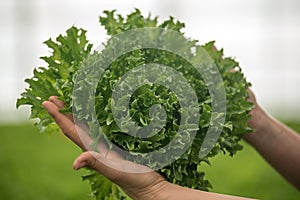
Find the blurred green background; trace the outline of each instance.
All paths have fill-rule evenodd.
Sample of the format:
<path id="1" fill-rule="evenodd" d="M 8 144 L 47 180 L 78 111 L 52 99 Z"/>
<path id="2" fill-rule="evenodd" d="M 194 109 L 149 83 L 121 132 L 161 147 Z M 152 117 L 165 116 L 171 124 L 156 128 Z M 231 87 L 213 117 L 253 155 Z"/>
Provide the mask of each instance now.
<path id="1" fill-rule="evenodd" d="M 80 154 L 80 150 L 73 144 L 66 139 L 63 135 L 55 133 L 51 135 L 42 134 L 31 124 L 21 124 L 17 125 L 0 125 L 1 141 L 0 150 L 1 154 L 0 165 L 1 176 L 0 181 L 0 199 L 11 200 L 71 200 L 90 200 L 88 182 L 81 182 L 81 175 L 85 174 L 86 170 L 76 171 L 72 170 L 72 164 L 74 159 Z M 203 165 L 203 170 L 207 173 L 206 177 L 212 182 L 214 192 L 251 197 L 261 199 L 279 200 L 286 199 L 296 200 L 300 199 L 300 193 L 288 183 L 279 175 L 249 146 L 243 142 L 244 149 L 232 158 L 226 155 L 221 155 L 212 159 L 212 166 Z M 285 122 L 290 126 L 300 132 L 300 122 Z"/>

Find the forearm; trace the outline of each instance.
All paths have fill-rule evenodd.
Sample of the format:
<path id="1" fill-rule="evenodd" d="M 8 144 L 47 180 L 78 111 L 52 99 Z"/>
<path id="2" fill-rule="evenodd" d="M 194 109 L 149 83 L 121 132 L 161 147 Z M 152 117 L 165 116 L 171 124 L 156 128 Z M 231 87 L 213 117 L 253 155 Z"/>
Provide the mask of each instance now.
<path id="1" fill-rule="evenodd" d="M 246 141 L 254 147 L 269 163 L 291 183 L 300 190 L 300 172 L 299 174 L 300 166 L 300 137 L 297 133 L 278 121 L 269 116 L 258 106 L 253 111 L 251 120 L 249 121 L 249 125 L 253 127 L 256 131 L 245 136 Z"/>
<path id="2" fill-rule="evenodd" d="M 183 187 L 169 183 L 168 184 L 164 189 L 165 190 L 159 198 L 158 200 L 183 200 L 181 199 L 188 200 L 198 200 L 196 199 L 203 200 L 244 200 L 249 198 L 247 198 L 239 197 L 227 195 L 201 191 Z"/>

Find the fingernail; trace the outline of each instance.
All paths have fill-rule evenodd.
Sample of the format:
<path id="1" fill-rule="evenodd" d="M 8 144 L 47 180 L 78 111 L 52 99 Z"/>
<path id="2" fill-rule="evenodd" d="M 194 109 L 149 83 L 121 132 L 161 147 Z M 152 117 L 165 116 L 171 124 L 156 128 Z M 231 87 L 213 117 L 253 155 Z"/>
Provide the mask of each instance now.
<path id="1" fill-rule="evenodd" d="M 43 101 L 42 104 L 42 106 L 46 107 L 45 106 L 46 101 Z"/>
<path id="2" fill-rule="evenodd" d="M 58 99 L 58 97 L 56 96 L 50 96 L 49 99 L 49 101 L 54 101 Z"/>

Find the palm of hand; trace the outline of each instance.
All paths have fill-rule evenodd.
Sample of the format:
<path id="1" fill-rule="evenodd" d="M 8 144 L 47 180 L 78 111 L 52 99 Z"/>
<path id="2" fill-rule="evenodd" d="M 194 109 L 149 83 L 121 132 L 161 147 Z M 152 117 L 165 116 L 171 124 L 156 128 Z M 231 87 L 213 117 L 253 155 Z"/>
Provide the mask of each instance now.
<path id="1" fill-rule="evenodd" d="M 85 125 L 76 125 L 71 115 L 62 114 L 59 109 L 64 107 L 64 103 L 56 97 L 52 96 L 48 101 L 43 102 L 43 105 L 59 126 L 63 133 L 67 137 L 84 151 L 74 162 L 73 167 L 76 170 L 86 167 L 96 170 L 121 187 L 127 194 L 133 198 L 152 199 L 159 194 L 159 191 L 163 189 L 167 182 L 157 173 L 146 167 L 125 160 L 116 152 L 108 149 L 103 141 L 100 141 L 98 145 L 98 152 L 92 151 L 87 144 L 91 144 L 92 140 L 87 133 L 89 128 Z"/>

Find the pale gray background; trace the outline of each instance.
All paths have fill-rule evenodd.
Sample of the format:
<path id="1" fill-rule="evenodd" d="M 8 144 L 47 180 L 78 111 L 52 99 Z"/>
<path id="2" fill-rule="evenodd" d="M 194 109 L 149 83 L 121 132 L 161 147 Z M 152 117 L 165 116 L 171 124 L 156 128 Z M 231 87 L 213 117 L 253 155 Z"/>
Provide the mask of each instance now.
<path id="1" fill-rule="evenodd" d="M 225 48 L 225 54 L 236 58 L 240 63 L 249 81 L 253 82 L 253 89 L 260 103 L 267 111 L 273 115 L 288 119 L 294 118 L 299 119 L 300 104 L 300 69 L 299 65 L 300 57 L 300 1 L 296 0 L 225 0 L 212 0 L 208 1 L 186 0 L 100 0 L 0 0 L 0 7 L 0 123 L 15 122 L 26 120 L 29 114 L 28 109 L 23 108 L 18 111 L 14 108 L 16 99 L 26 86 L 24 79 L 32 76 L 32 68 L 45 64 L 38 58 L 48 54 L 48 49 L 41 43 L 50 37 L 54 38 L 72 25 L 82 27 L 88 30 L 88 37 L 92 43 L 99 44 L 106 39 L 104 30 L 98 24 L 98 16 L 106 9 L 116 9 L 122 14 L 130 13 L 135 7 L 140 9 L 145 14 L 150 13 L 160 16 L 160 19 L 165 19 L 171 15 L 185 22 L 187 35 L 203 43 L 216 39 L 217 48 Z"/>

